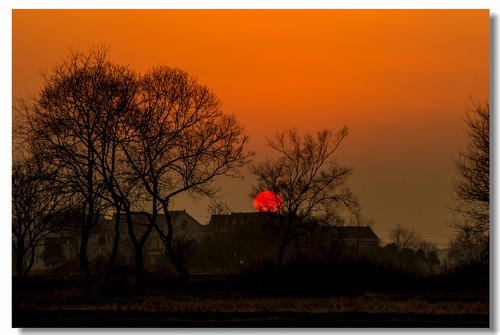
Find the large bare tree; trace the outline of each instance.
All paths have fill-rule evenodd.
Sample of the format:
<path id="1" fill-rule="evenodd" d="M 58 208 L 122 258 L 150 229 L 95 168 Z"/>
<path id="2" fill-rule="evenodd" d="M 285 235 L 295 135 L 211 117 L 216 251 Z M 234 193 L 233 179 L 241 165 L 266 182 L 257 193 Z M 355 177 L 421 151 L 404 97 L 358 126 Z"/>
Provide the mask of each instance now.
<path id="1" fill-rule="evenodd" d="M 101 149 L 101 138 L 108 122 L 110 113 L 128 108 L 130 101 L 128 81 L 129 72 L 126 68 L 114 65 L 109 59 L 106 48 L 97 47 L 84 52 L 75 51 L 44 76 L 44 84 L 40 93 L 31 104 L 25 108 L 27 121 L 26 132 L 29 140 L 44 149 L 46 153 L 58 167 L 57 177 L 54 181 L 62 191 L 72 195 L 73 202 L 82 208 L 83 216 L 80 228 L 81 235 L 80 252 L 81 273 L 85 283 L 86 296 L 91 296 L 91 277 L 87 252 L 87 245 L 91 231 L 98 221 L 100 216 L 109 204 L 103 200 L 102 195 L 107 191 L 102 176 L 98 171 L 99 163 L 97 154 Z"/>
<path id="2" fill-rule="evenodd" d="M 122 150 L 123 143 L 129 140 L 126 124 L 127 120 L 137 107 L 137 95 L 139 84 L 139 76 L 133 71 L 124 67 L 115 67 L 112 72 L 116 80 L 120 82 L 120 89 L 115 92 L 122 103 L 117 109 L 103 110 L 102 121 L 96 131 L 99 135 L 96 140 L 96 144 L 92 147 L 96 160 L 96 170 L 101 177 L 105 191 L 97 195 L 110 206 L 114 213 L 114 238 L 108 267 L 105 275 L 103 289 L 107 290 L 111 273 L 115 265 L 118 252 L 123 212 L 128 226 L 132 226 L 131 232 L 134 233 L 131 215 L 134 203 L 140 200 L 141 196 L 140 191 L 137 187 L 137 180 L 129 168 L 126 158 Z M 135 233 L 130 237 L 132 242 L 137 240 Z"/>
<path id="3" fill-rule="evenodd" d="M 125 67 L 116 65 L 110 61 L 106 49 L 95 48 L 84 52 L 74 52 L 45 76 L 43 89 L 33 102 L 24 104 L 26 123 L 23 130 L 28 141 L 42 148 L 58 169 L 54 183 L 60 191 L 70 196 L 75 207 L 82 208 L 80 260 L 87 295 L 91 295 L 91 278 L 87 253 L 87 245 L 91 231 L 103 213 L 111 208 L 115 213 L 115 238 L 110 260 L 110 270 L 116 257 L 120 231 L 121 213 L 125 218 L 129 237 L 135 250 L 136 266 L 136 286 L 139 293 L 144 292 L 143 277 L 143 249 L 147 239 L 155 228 L 166 246 L 166 252 L 181 275 L 187 278 L 187 271 L 184 264 L 184 253 L 174 239 L 174 228 L 168 211 L 174 197 L 182 193 L 212 195 L 218 191 L 213 182 L 217 176 L 238 176 L 237 169 L 245 165 L 252 154 L 243 151 L 247 140 L 242 127 L 233 116 L 222 113 L 219 100 L 211 91 L 185 72 L 167 67 L 159 67 L 141 76 Z M 133 210 L 139 210 L 149 218 L 148 224 L 134 222 Z M 159 211 L 164 211 L 167 221 L 166 229 L 156 222 Z"/>
<path id="4" fill-rule="evenodd" d="M 326 130 L 318 132 L 314 135 L 308 134 L 303 135 L 295 129 L 279 133 L 273 138 L 268 140 L 268 145 L 276 152 L 277 157 L 252 166 L 251 171 L 257 178 L 257 183 L 252 193 L 253 197 L 263 191 L 270 191 L 280 197 L 276 199 L 278 212 L 281 222 L 278 235 L 279 246 L 277 262 L 281 267 L 285 255 L 286 249 L 296 233 L 297 227 L 301 226 L 304 222 L 322 220 L 335 217 L 339 209 L 349 207 L 355 204 L 356 200 L 346 185 L 347 178 L 351 173 L 351 169 L 339 164 L 336 159 L 336 152 L 348 132 L 346 126 L 336 133 Z"/>
<path id="5" fill-rule="evenodd" d="M 192 195 L 199 194 L 211 196 L 218 192 L 213 182 L 217 176 L 238 176 L 238 169 L 246 164 L 251 155 L 244 150 L 247 139 L 243 134 L 243 128 L 234 117 L 223 113 L 219 101 L 214 93 L 187 73 L 178 69 L 162 66 L 154 69 L 142 76 L 139 98 L 139 107 L 134 116 L 128 119 L 128 141 L 123 142 L 123 150 L 136 177 L 140 180 L 141 186 L 149 195 L 149 205 L 148 216 L 152 225 L 159 233 L 166 249 L 166 254 L 170 259 L 181 277 L 187 280 L 188 276 L 181 250 L 177 249 L 174 240 L 174 227 L 169 212 L 172 201 L 176 196 L 185 193 Z M 166 216 L 166 228 L 158 224 L 156 219 L 160 210 Z"/>

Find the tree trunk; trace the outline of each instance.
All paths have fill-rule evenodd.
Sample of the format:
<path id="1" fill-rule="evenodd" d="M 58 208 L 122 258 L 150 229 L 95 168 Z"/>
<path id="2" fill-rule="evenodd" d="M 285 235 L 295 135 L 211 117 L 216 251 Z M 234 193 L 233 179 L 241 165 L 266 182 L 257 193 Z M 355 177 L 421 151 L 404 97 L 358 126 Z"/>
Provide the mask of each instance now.
<path id="1" fill-rule="evenodd" d="M 135 248 L 136 256 L 136 291 L 137 295 L 144 295 L 145 291 L 144 284 L 144 279 L 143 258 L 143 247 L 141 244 L 137 244 Z"/>
<path id="2" fill-rule="evenodd" d="M 33 245 L 31 248 L 31 258 L 28 263 L 24 272 L 23 276 L 27 276 L 33 265 L 35 260 L 36 248 L 37 247 Z"/>
<path id="3" fill-rule="evenodd" d="M 24 272 L 23 265 L 25 251 L 24 248 L 24 244 L 22 240 L 18 238 L 17 248 L 16 255 L 16 273 L 18 277 L 22 277 L 24 276 Z"/>
<path id="4" fill-rule="evenodd" d="M 89 237 L 90 231 L 87 227 L 83 227 L 81 232 L 80 255 L 80 275 L 84 282 L 85 290 L 85 297 L 90 299 L 91 295 L 91 288 L 92 286 L 90 272 L 88 256 L 87 252 L 87 248 Z"/>
<path id="5" fill-rule="evenodd" d="M 189 274 L 183 260 L 178 257 L 174 254 L 171 256 L 168 255 L 168 252 L 167 254 L 171 259 L 178 274 L 182 284 L 186 286 L 189 282 Z"/>
<path id="6" fill-rule="evenodd" d="M 290 238 L 292 230 L 293 219 L 289 218 L 287 222 L 287 225 L 283 234 L 281 237 L 281 241 L 279 250 L 278 255 L 278 267 L 280 268 L 282 267 L 286 249 L 290 241 Z"/>
<path id="7" fill-rule="evenodd" d="M 168 203 L 162 203 L 168 229 L 168 231 L 166 235 L 158 229 L 158 231 L 161 235 L 163 241 L 166 248 L 166 254 L 171 260 L 182 282 L 185 286 L 189 281 L 189 274 L 183 260 L 177 253 L 173 247 L 172 243 L 173 233 L 173 226 L 170 215 L 168 211 Z"/>
<path id="8" fill-rule="evenodd" d="M 278 260 L 277 264 L 280 269 L 283 264 L 284 255 L 286 246 L 288 243 L 287 244 L 284 240 L 280 245 L 280 246 L 278 254 Z"/>
<path id="9" fill-rule="evenodd" d="M 116 259 L 118 250 L 120 235 L 120 224 L 121 214 L 120 209 L 117 209 L 116 216 L 115 215 L 114 236 L 114 240 L 112 250 L 108 267 L 104 278 L 104 282 L 103 286 L 105 291 L 106 291 L 109 285 L 109 282 L 111 274 L 116 264 Z"/>
<path id="10" fill-rule="evenodd" d="M 135 251 L 135 261 L 136 279 L 135 286 L 136 290 L 136 294 L 141 295 L 145 294 L 144 281 L 144 273 L 143 254 L 143 250 L 146 239 L 149 234 L 147 231 L 140 242 L 135 235 L 134 229 L 134 225 L 132 219 L 130 208 L 126 206 L 125 212 L 127 227 L 129 236 Z"/>

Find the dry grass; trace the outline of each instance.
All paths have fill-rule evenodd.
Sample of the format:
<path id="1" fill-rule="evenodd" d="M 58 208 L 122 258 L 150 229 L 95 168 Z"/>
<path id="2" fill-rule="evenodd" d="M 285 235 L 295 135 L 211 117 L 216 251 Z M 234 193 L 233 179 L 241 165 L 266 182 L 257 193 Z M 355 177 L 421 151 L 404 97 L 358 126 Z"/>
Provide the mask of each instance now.
<path id="1" fill-rule="evenodd" d="M 16 303 L 14 308 L 22 310 L 42 309 L 47 310 L 87 310 L 120 311 L 165 312 L 298 312 L 321 313 L 363 312 L 372 313 L 424 314 L 443 315 L 478 314 L 485 315 L 489 314 L 489 307 L 487 302 L 475 301 L 444 301 L 430 302 L 418 297 L 403 298 L 393 295 L 371 294 L 358 297 L 336 297 L 322 298 L 300 297 L 262 298 L 249 298 L 245 297 L 237 298 L 205 297 L 200 298 L 188 296 L 149 296 L 141 298 L 131 298 L 115 299 L 101 303 L 76 305 L 58 304 L 47 306 L 29 303 Z"/>

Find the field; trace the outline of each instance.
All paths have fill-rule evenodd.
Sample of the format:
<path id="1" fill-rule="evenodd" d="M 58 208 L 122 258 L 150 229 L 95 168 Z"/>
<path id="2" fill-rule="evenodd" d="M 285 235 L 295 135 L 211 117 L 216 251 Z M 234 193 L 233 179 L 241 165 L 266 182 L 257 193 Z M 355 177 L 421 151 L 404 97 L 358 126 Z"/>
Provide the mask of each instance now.
<path id="1" fill-rule="evenodd" d="M 219 284 L 216 289 L 206 289 L 213 286 L 205 279 L 199 280 L 193 289 L 186 291 L 180 290 L 150 289 L 144 297 L 130 296 L 87 299 L 83 299 L 79 288 L 67 281 L 38 279 L 38 289 L 30 289 L 28 283 L 22 291 L 18 289 L 13 292 L 13 327 L 162 327 L 212 327 L 216 326 L 239 327 L 251 326 L 278 327 L 298 326 L 309 327 L 489 327 L 489 307 L 487 291 L 465 291 L 414 293 L 385 293 L 361 292 L 355 295 L 317 296 L 257 296 Z M 40 290 L 40 282 L 44 284 Z"/>

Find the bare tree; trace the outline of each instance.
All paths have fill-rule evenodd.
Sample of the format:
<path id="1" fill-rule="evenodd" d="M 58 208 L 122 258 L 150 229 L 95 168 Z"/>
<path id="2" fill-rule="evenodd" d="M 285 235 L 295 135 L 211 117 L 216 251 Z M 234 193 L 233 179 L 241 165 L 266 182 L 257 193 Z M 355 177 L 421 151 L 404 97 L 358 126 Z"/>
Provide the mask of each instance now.
<path id="1" fill-rule="evenodd" d="M 488 240 L 488 236 L 484 234 L 479 234 L 470 230 L 459 230 L 457 235 L 450 241 L 448 257 L 451 262 L 454 266 L 458 266 L 469 265 L 473 263 L 488 264 L 488 258 L 489 254 L 488 247 L 489 245 Z"/>
<path id="2" fill-rule="evenodd" d="M 148 215 L 151 224 L 159 233 L 166 249 L 166 254 L 171 260 L 181 277 L 187 280 L 188 274 L 183 258 L 176 249 L 173 242 L 175 228 L 170 217 L 169 208 L 173 199 L 180 194 L 185 193 L 192 195 L 199 194 L 211 196 L 218 192 L 213 182 L 216 177 L 221 175 L 237 177 L 239 168 L 246 164 L 251 155 L 243 150 L 248 139 L 243 134 L 243 129 L 233 116 L 226 115 L 221 111 L 220 103 L 215 94 L 184 71 L 167 67 L 158 67 L 145 74 L 141 79 L 138 110 L 134 117 L 129 118 L 127 126 L 130 140 L 123 142 L 122 148 L 127 158 L 128 163 L 142 187 L 149 196 L 149 207 Z M 166 217 L 166 230 L 156 223 L 156 217 L 161 209 Z"/>
<path id="3" fill-rule="evenodd" d="M 44 86 L 35 101 L 24 109 L 27 118 L 26 133 L 29 140 L 44 149 L 58 167 L 58 174 L 54 181 L 63 192 L 71 195 L 75 204 L 82 208 L 83 216 L 80 228 L 81 235 L 80 252 L 81 273 L 85 283 L 85 294 L 91 296 L 91 277 L 87 252 L 87 246 L 91 230 L 98 221 L 101 214 L 110 205 L 101 198 L 106 191 L 102 176 L 97 170 L 99 162 L 96 153 L 98 152 L 103 129 L 108 129 L 103 125 L 109 120 L 107 116 L 110 111 L 120 110 L 128 104 L 129 95 L 121 93 L 129 90 L 123 78 L 124 69 L 111 63 L 105 48 L 94 48 L 84 52 L 74 52 L 44 77 Z"/>
<path id="4" fill-rule="evenodd" d="M 472 109 L 466 114 L 465 121 L 469 141 L 465 150 L 460 152 L 455 160 L 458 177 L 454 185 L 453 194 L 456 204 L 451 208 L 457 215 L 450 224 L 458 231 L 454 239 L 450 243 L 450 253 L 449 257 L 455 265 L 463 265 L 473 262 L 488 263 L 489 238 L 489 149 L 489 103 L 480 104 L 474 103 Z"/>
<path id="5" fill-rule="evenodd" d="M 489 188 L 489 151 L 490 147 L 489 136 L 489 103 L 482 104 L 474 104 L 472 110 L 466 116 L 465 121 L 469 138 L 469 142 L 465 150 L 459 154 L 455 161 L 456 166 L 459 176 L 454 187 L 454 194 L 458 204 L 452 209 L 464 217 L 464 222 L 455 222 L 454 226 L 460 230 L 478 233 L 487 233 L 489 230 L 489 201 L 490 197 Z"/>
<path id="6" fill-rule="evenodd" d="M 398 251 L 401 251 L 415 247 L 418 241 L 417 237 L 414 231 L 400 224 L 392 229 L 390 233 L 390 242 L 393 243 Z"/>
<path id="7" fill-rule="evenodd" d="M 220 199 L 218 200 L 213 199 L 209 202 L 207 210 L 210 219 L 211 214 L 212 215 L 226 215 L 231 214 L 231 209 L 225 200 Z"/>
<path id="8" fill-rule="evenodd" d="M 33 266 L 35 259 L 36 249 L 46 243 L 50 236 L 57 228 L 54 218 L 63 210 L 64 199 L 51 184 L 51 180 L 56 172 L 44 158 L 34 153 L 27 157 L 18 158 L 13 162 L 12 173 L 12 200 L 13 222 L 12 228 L 13 234 L 13 248 L 16 259 L 16 272 L 19 277 L 26 276 Z"/>
<path id="9" fill-rule="evenodd" d="M 105 192 L 98 194 L 114 211 L 114 239 L 108 267 L 104 279 L 104 290 L 107 290 L 111 273 L 115 265 L 120 239 L 120 227 L 124 213 L 128 227 L 133 225 L 131 215 L 134 203 L 140 201 L 141 197 L 140 191 L 137 187 L 137 181 L 127 163 L 126 157 L 121 149 L 124 142 L 129 140 L 126 125 L 126 121 L 137 107 L 137 93 L 139 85 L 138 75 L 130 69 L 120 66 L 115 66 L 110 73 L 115 79 L 117 84 L 115 94 L 117 99 L 121 100 L 120 108 L 104 110 L 102 115 L 103 119 L 96 131 L 99 135 L 93 148 L 96 159 L 96 169 L 101 177 Z M 131 241 L 137 240 L 136 234 L 132 234 Z M 132 226 L 131 232 L 135 232 Z"/>
<path id="10" fill-rule="evenodd" d="M 257 178 L 257 183 L 252 193 L 253 197 L 263 191 L 270 191 L 277 196 L 276 202 L 280 204 L 274 207 L 278 209 L 281 222 L 279 226 L 279 247 L 277 260 L 278 265 L 282 265 L 286 249 L 300 225 L 312 219 L 319 220 L 336 217 L 335 213 L 341 208 L 350 207 L 356 202 L 355 198 L 346 186 L 346 181 L 352 170 L 337 163 L 335 155 L 338 148 L 347 134 L 347 128 L 343 127 L 335 134 L 327 130 L 319 132 L 314 136 L 309 134 L 301 135 L 297 130 L 291 130 L 277 134 L 273 139 L 268 139 L 268 144 L 279 156 L 275 159 L 266 161 L 251 167 L 251 171 Z"/>
<path id="11" fill-rule="evenodd" d="M 156 229 L 164 242 L 167 254 L 182 277 L 187 277 L 184 261 L 185 256 L 178 246 L 182 244 L 173 240 L 174 229 L 168 210 L 173 198 L 182 193 L 212 195 L 218 192 L 212 181 L 219 175 L 238 177 L 237 169 L 245 165 L 252 154 L 244 151 L 247 139 L 235 118 L 222 112 L 217 97 L 207 88 L 183 71 L 162 66 L 140 77 L 125 67 L 112 64 L 104 48 L 95 48 L 85 52 L 75 52 L 45 76 L 44 86 L 39 96 L 31 103 L 23 106 L 27 122 L 23 130 L 28 141 L 39 146 L 58 168 L 58 173 L 54 181 L 60 191 L 70 196 L 75 206 L 82 208 L 80 260 L 82 273 L 86 284 L 86 294 L 91 295 L 91 280 L 87 252 L 87 246 L 91 230 L 105 211 L 113 209 L 115 213 L 115 240 L 110 260 L 110 269 L 114 261 L 118 245 L 121 215 L 125 216 L 129 236 L 134 247 L 136 259 L 136 284 L 139 293 L 143 292 L 143 248 L 150 233 Z M 149 218 L 149 224 L 135 224 L 132 216 L 134 209 L 139 209 Z M 156 219 L 161 209 L 167 218 L 167 229 L 159 226 Z"/>

